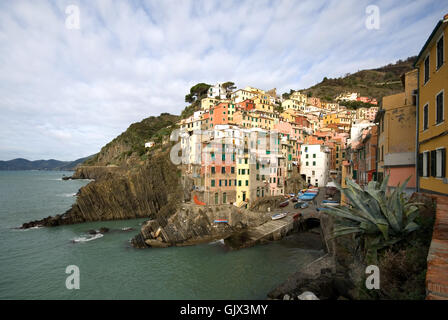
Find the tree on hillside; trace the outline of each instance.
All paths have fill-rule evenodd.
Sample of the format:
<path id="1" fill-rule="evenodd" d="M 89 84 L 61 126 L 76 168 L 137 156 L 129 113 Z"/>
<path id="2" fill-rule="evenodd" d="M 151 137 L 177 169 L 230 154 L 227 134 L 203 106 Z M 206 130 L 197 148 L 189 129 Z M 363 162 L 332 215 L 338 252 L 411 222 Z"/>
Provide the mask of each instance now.
<path id="1" fill-rule="evenodd" d="M 293 92 L 294 94 L 294 90 L 292 89 L 291 88 L 289 93 L 286 92 L 282 94 L 282 97 L 284 100 L 289 99 L 292 94 Z"/>
<path id="2" fill-rule="evenodd" d="M 192 103 L 193 103 L 205 97 L 211 85 L 204 83 L 199 83 L 190 88 L 190 93 L 185 96 L 185 102 Z"/>
<path id="3" fill-rule="evenodd" d="M 222 86 L 226 92 L 226 97 L 229 98 L 230 98 L 231 91 L 232 93 L 236 88 L 235 83 L 230 81 L 228 81 L 224 83 L 223 82 Z"/>

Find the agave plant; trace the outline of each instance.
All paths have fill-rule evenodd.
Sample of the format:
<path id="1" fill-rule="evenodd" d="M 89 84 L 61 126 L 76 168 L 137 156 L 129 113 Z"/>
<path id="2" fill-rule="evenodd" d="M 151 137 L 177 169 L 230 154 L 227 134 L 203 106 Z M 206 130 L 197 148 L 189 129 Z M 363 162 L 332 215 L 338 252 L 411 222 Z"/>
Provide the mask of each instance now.
<path id="1" fill-rule="evenodd" d="M 333 238 L 349 234 L 353 234 L 357 237 L 361 237 L 364 242 L 364 247 L 367 252 L 368 259 L 376 260 L 378 250 L 392 245 L 404 239 L 412 232 L 420 228 L 414 221 L 419 214 L 418 203 L 408 202 L 405 198 L 403 192 L 410 178 L 400 185 L 388 196 L 386 190 L 389 177 L 387 175 L 381 184 L 372 180 L 364 191 L 360 186 L 350 179 L 346 179 L 347 188 L 343 188 L 337 184 L 338 189 L 345 195 L 350 202 L 351 206 L 346 206 L 326 207 L 325 212 L 335 217 L 336 219 L 333 232 Z"/>

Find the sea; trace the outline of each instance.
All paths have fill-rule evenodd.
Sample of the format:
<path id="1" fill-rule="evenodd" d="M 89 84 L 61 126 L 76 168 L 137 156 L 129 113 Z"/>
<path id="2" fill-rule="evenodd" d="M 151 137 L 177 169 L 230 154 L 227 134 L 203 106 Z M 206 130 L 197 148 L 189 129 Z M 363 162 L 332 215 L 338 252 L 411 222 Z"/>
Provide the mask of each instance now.
<path id="1" fill-rule="evenodd" d="M 281 240 L 241 250 L 230 250 L 220 241 L 195 246 L 154 249 L 136 249 L 131 246 L 130 240 L 139 230 L 144 219 L 96 222 L 54 227 L 46 227 L 23 230 L 17 228 L 25 222 L 64 213 L 75 201 L 78 190 L 90 182 L 89 180 L 62 180 L 62 176 L 70 176 L 73 172 L 55 171 L 0 171 L 0 299 L 191 299 L 266 299 L 268 292 L 286 280 L 288 276 L 322 255 L 323 251 L 301 248 L 290 240 Z M 79 288 L 73 286 L 73 270 L 73 265 L 79 272 Z M 88 230 L 98 230 L 102 227 L 110 228 L 109 232 L 92 236 Z"/>

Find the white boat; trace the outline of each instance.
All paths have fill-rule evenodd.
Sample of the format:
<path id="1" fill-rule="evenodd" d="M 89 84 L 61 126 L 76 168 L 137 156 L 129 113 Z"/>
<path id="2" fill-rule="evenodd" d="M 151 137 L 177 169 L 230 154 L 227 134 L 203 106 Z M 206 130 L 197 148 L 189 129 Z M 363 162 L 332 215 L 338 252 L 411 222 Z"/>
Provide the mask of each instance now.
<path id="1" fill-rule="evenodd" d="M 271 218 L 272 220 L 276 220 L 281 219 L 287 216 L 288 213 L 280 213 L 273 215 Z"/>

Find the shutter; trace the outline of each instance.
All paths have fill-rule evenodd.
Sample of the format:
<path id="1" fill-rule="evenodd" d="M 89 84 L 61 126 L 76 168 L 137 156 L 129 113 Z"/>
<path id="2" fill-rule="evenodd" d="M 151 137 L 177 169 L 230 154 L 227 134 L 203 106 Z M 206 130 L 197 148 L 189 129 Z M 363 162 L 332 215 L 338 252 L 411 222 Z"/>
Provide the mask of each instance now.
<path id="1" fill-rule="evenodd" d="M 430 172 L 432 177 L 436 177 L 436 169 L 437 161 L 436 150 L 432 150 L 430 156 L 430 164 L 431 164 L 430 168 Z"/>
<path id="2" fill-rule="evenodd" d="M 423 176 L 423 155 L 421 152 L 418 156 L 417 171 L 418 169 L 418 176 Z"/>
<path id="3" fill-rule="evenodd" d="M 442 157 L 441 156 L 442 160 L 441 159 L 442 163 L 441 162 L 442 169 L 442 177 L 446 177 L 446 149 L 444 148 L 445 149 L 441 149 Z"/>
<path id="4" fill-rule="evenodd" d="M 426 152 L 427 157 L 426 158 L 426 168 L 427 168 L 425 177 L 429 177 L 430 175 L 431 170 L 430 161 L 430 152 Z"/>

